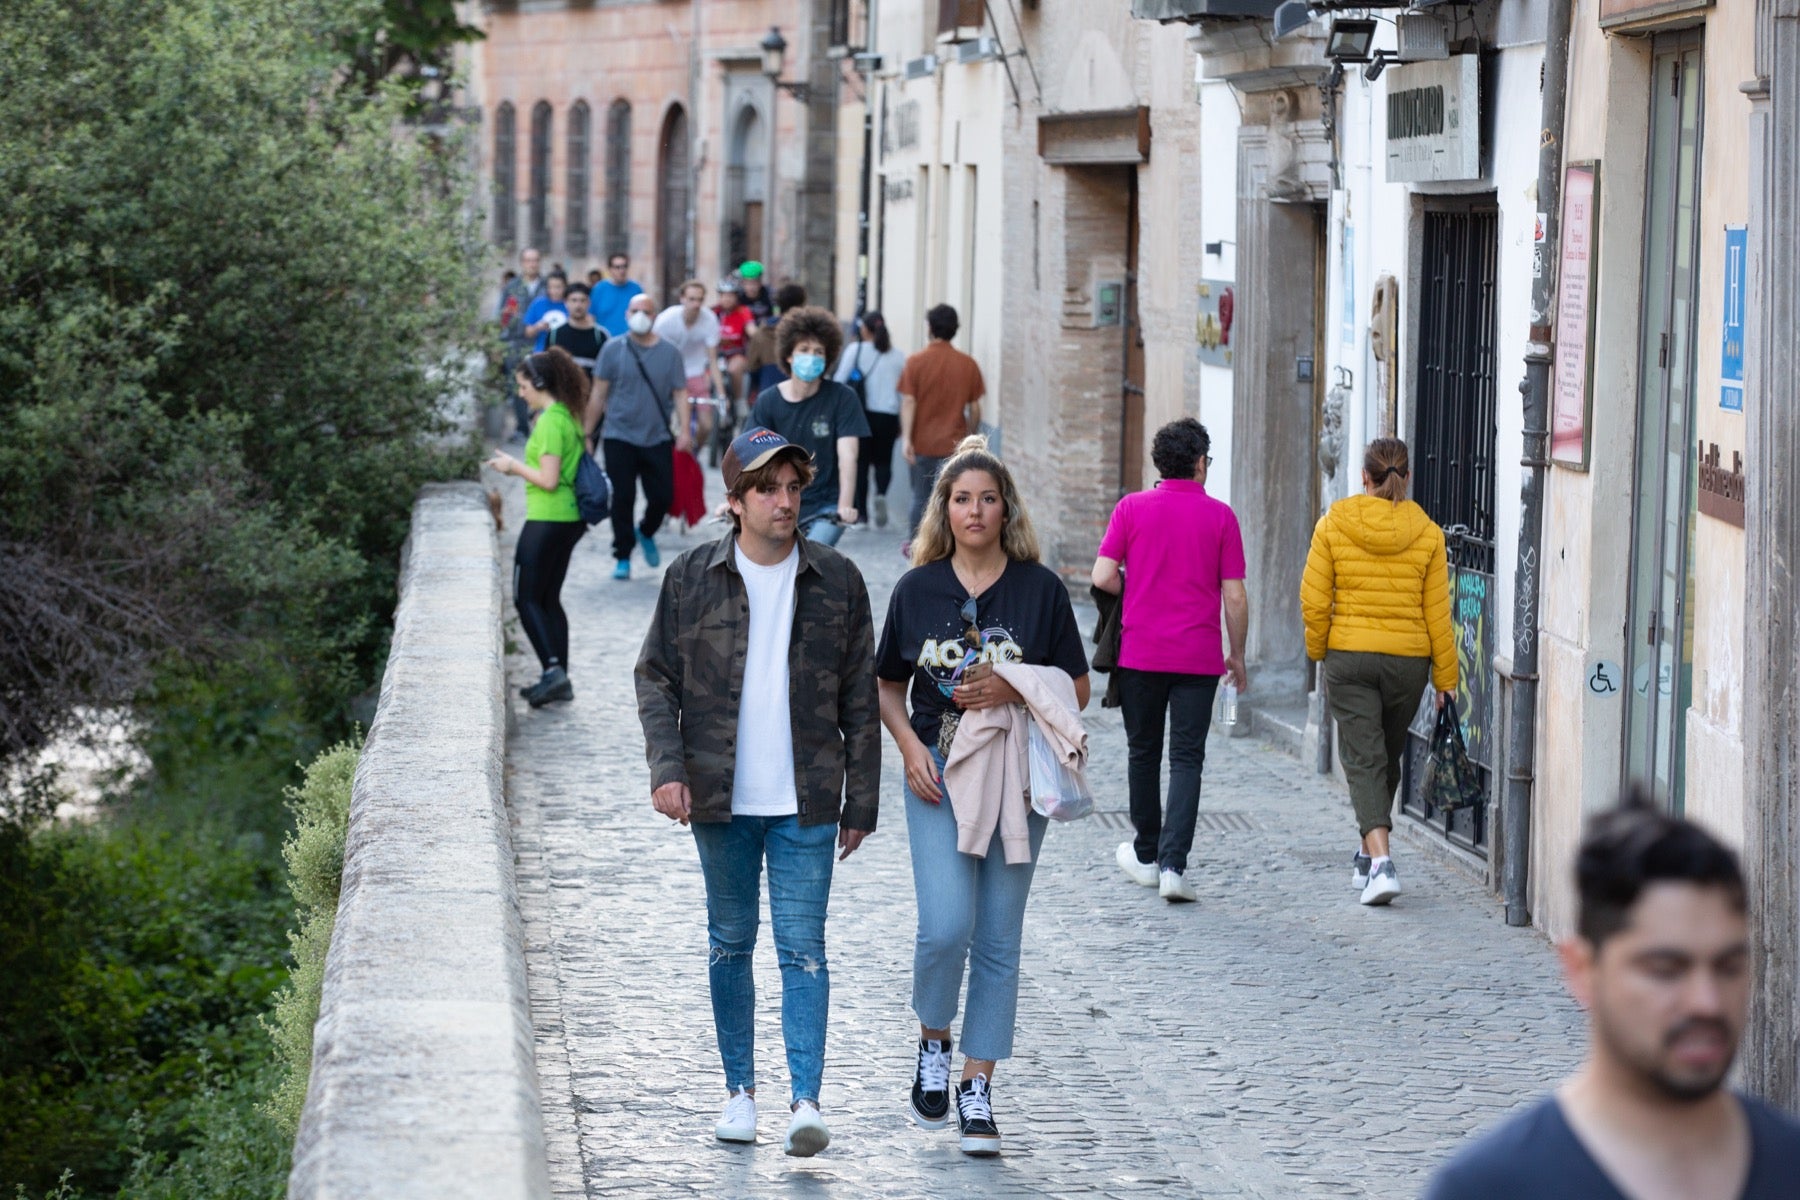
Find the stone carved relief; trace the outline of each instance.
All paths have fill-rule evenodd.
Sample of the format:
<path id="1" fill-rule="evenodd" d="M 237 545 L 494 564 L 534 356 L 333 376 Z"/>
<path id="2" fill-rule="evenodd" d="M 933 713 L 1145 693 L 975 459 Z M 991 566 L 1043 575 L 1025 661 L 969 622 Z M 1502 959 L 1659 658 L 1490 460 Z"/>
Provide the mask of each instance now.
<path id="1" fill-rule="evenodd" d="M 1321 430 L 1318 446 L 1318 464 L 1326 481 L 1335 480 L 1344 451 L 1344 414 L 1351 392 L 1353 376 L 1347 368 L 1337 367 L 1337 381 L 1327 392 L 1321 416 Z"/>
<path id="2" fill-rule="evenodd" d="M 1267 195 L 1274 200 L 1302 200 L 1310 198 L 1310 191 L 1303 177 L 1301 150 L 1301 135 L 1296 123 L 1299 116 L 1299 98 L 1293 91 L 1282 88 L 1269 96 L 1268 151 L 1268 173 L 1265 185 Z"/>

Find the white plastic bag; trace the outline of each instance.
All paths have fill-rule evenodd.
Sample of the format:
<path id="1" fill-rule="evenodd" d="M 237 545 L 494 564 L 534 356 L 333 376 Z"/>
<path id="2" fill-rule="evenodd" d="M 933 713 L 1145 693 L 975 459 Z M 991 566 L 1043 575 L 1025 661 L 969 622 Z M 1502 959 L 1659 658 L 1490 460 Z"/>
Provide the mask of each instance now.
<path id="1" fill-rule="evenodd" d="M 1093 798 L 1080 771 L 1064 763 L 1051 740 L 1040 728 L 1036 720 L 1028 719 L 1028 747 L 1031 804 L 1034 811 L 1053 820 L 1071 821 L 1090 815 L 1094 808 Z"/>

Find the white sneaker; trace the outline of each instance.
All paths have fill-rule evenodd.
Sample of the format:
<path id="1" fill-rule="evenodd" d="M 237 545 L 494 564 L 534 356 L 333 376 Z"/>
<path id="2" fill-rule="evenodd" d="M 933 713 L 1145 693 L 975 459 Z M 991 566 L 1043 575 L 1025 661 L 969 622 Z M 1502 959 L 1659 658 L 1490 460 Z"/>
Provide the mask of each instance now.
<path id="1" fill-rule="evenodd" d="M 1403 892 L 1392 862 L 1388 861 L 1372 871 L 1367 884 L 1360 893 L 1360 903 L 1369 906 L 1377 906 L 1386 905 Z"/>
<path id="2" fill-rule="evenodd" d="M 1371 856 L 1359 851 L 1353 855 L 1353 889 L 1359 892 L 1366 887 L 1369 881 L 1369 874 L 1372 861 Z"/>
<path id="3" fill-rule="evenodd" d="M 1160 873 L 1159 892 L 1161 898 L 1171 902 L 1192 902 L 1197 900 L 1197 895 L 1191 884 L 1185 878 L 1185 873 L 1163 868 Z"/>
<path id="4" fill-rule="evenodd" d="M 817 1106 L 810 1101 L 801 1101 L 794 1109 L 784 1144 L 784 1152 L 790 1156 L 809 1157 L 817 1154 L 829 1145 L 830 1135 Z"/>
<path id="5" fill-rule="evenodd" d="M 756 1109 L 754 1097 L 746 1091 L 739 1090 L 730 1096 L 715 1128 L 715 1135 L 719 1140 L 742 1143 L 754 1143 L 756 1139 Z"/>
<path id="6" fill-rule="evenodd" d="M 1158 870 L 1154 863 L 1143 863 L 1138 860 L 1133 843 L 1128 841 L 1120 844 L 1116 853 L 1116 860 L 1121 869 L 1137 884 L 1147 887 L 1158 887 Z"/>

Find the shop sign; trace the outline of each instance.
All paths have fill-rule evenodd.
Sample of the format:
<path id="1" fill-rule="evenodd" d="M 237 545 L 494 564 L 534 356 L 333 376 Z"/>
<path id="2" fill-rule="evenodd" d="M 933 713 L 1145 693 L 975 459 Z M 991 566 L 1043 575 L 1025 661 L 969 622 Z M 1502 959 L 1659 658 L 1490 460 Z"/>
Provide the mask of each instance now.
<path id="1" fill-rule="evenodd" d="M 1720 408 L 1738 412 L 1743 412 L 1744 394 L 1744 359 L 1747 245 L 1747 230 L 1745 226 L 1727 226 L 1725 230 L 1724 283 Z"/>
<path id="2" fill-rule="evenodd" d="M 1215 280 L 1201 280 L 1197 286 L 1198 311 L 1196 322 L 1196 336 L 1199 362 L 1229 369 L 1233 364 L 1232 336 L 1235 304 L 1234 285 L 1231 281 Z"/>
<path id="3" fill-rule="evenodd" d="M 1476 55 L 1456 55 L 1447 59 L 1397 65 L 1388 69 L 1386 129 L 1387 182 L 1471 180 L 1480 178 L 1478 69 Z"/>
<path id="4" fill-rule="evenodd" d="M 1563 209 L 1560 236 L 1552 389 L 1551 458 L 1559 464 L 1585 469 L 1587 465 L 1591 386 L 1590 348 L 1594 322 L 1591 285 L 1593 279 L 1595 215 L 1598 198 L 1598 163 L 1576 163 L 1566 167 L 1562 193 Z"/>
<path id="5" fill-rule="evenodd" d="M 1742 453 L 1734 450 L 1729 470 L 1723 465 L 1721 452 L 1718 444 L 1701 441 L 1699 445 L 1698 494 L 1697 505 L 1700 512 L 1741 529 L 1745 527 L 1745 480 Z"/>

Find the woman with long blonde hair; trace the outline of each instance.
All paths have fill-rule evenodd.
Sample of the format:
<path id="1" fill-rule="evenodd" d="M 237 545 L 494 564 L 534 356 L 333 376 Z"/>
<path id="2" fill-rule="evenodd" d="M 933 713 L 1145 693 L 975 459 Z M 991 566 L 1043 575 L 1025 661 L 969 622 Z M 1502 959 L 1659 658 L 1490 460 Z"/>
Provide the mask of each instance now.
<path id="1" fill-rule="evenodd" d="M 997 661 L 1057 667 L 1071 677 L 1080 706 L 1089 700 L 1088 666 L 1066 586 L 1040 559 L 1038 542 L 1011 473 L 980 436 L 965 438 L 938 472 L 912 547 L 913 567 L 895 585 L 877 654 L 881 718 L 904 758 L 906 813 L 918 909 L 912 1004 L 921 1026 L 910 1108 L 914 1121 L 930 1129 L 949 1123 L 952 1035 L 967 966 L 967 996 L 961 1034 L 965 1062 L 955 1095 L 962 1150 L 975 1155 L 999 1154 L 1000 1136 L 992 1115 L 991 1086 L 995 1064 L 1012 1053 L 1024 911 L 1047 820 L 1029 813 L 1029 860 L 1008 864 L 998 827 L 983 857 L 958 850 L 958 823 L 942 782 L 945 763 L 961 712 L 1023 702 L 1017 691 L 992 670 Z"/>
<path id="2" fill-rule="evenodd" d="M 1396 438 L 1379 438 L 1368 445 L 1362 474 L 1363 494 L 1335 502 L 1317 524 L 1299 591 L 1309 659 L 1323 662 L 1330 708 L 1337 723 L 1338 745 L 1362 842 L 1353 859 L 1353 881 L 1363 905 L 1388 905 L 1402 890 L 1389 853 L 1392 802 L 1400 782 L 1408 728 L 1429 683 L 1440 709 L 1458 686 L 1458 660 L 1452 632 L 1444 532 L 1419 505 L 1406 497 L 1410 469 L 1406 444 Z"/>

